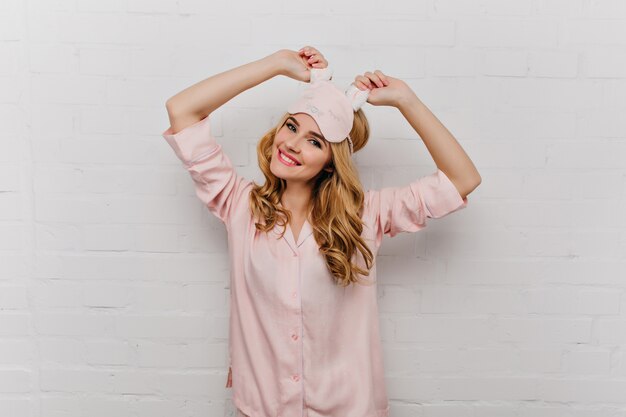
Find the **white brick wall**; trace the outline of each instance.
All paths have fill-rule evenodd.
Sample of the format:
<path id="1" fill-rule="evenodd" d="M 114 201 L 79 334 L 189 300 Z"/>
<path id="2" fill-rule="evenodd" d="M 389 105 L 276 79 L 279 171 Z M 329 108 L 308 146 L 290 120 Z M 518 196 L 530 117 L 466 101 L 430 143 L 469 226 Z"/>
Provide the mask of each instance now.
<path id="1" fill-rule="evenodd" d="M 191 181 L 160 134 L 168 127 L 165 100 L 197 81 L 286 47 L 317 46 L 335 68 L 334 82 L 348 86 L 357 74 L 377 69 L 406 81 L 463 145 L 481 173 L 483 183 L 471 196 L 468 209 L 431 223 L 425 231 L 386 239 L 379 256 L 381 329 L 392 417 L 626 417 L 626 167 L 626 2 L 619 0 L 439 0 L 376 2 L 311 2 L 88 1 L 4 0 L 0 3 L 0 338 L 0 417 L 165 417 L 228 416 L 234 411 L 226 387 L 229 298 L 226 230 L 196 199 Z M 356 158 L 365 188 L 400 185 L 436 169 L 422 142 L 397 110 L 365 105 L 372 129 L 371 143 Z M 243 176 L 262 180 L 256 163 L 255 142 L 276 119 L 298 84 L 284 77 L 271 80 L 238 96 L 214 114 L 214 133 Z"/>

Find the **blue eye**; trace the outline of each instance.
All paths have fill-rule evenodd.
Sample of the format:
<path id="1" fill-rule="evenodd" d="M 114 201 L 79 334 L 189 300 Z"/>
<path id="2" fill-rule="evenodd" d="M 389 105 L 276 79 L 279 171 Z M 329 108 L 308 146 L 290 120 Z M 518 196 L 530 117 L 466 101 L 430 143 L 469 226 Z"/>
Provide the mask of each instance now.
<path id="1" fill-rule="evenodd" d="M 321 143 L 315 139 L 309 139 L 314 142 L 316 147 L 321 148 Z M 286 124 L 291 131 L 291 129 L 292 126 L 295 129 L 293 130 L 292 131 L 295 132 L 296 130 L 296 129 L 294 125 L 290 123 L 286 123 Z"/>

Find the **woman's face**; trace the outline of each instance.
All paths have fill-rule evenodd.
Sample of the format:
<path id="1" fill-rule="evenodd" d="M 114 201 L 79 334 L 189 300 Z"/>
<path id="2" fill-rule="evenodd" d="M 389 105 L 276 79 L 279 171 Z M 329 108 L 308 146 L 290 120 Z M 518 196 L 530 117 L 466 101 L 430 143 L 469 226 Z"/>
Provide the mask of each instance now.
<path id="1" fill-rule="evenodd" d="M 274 175 L 287 181 L 308 182 L 319 174 L 331 161 L 331 146 L 323 137 L 314 119 L 306 113 L 297 113 L 290 116 L 279 129 L 274 139 L 270 169 Z M 281 157 L 283 152 L 289 157 L 295 160 L 297 164 L 283 161 Z M 327 171 L 332 171 L 332 168 L 326 168 Z"/>

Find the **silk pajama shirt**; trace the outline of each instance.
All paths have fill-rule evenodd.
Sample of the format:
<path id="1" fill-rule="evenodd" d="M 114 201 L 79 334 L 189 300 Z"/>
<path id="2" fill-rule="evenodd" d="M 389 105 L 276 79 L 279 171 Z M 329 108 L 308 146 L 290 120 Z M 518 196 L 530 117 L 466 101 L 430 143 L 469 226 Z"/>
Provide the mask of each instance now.
<path id="1" fill-rule="evenodd" d="M 192 178 L 196 194 L 209 211 L 223 222 L 227 230 L 230 264 L 229 370 L 232 377 L 232 400 L 239 416 L 260 417 L 389 417 L 389 405 L 384 380 L 384 371 L 378 319 L 376 262 L 361 284 L 342 287 L 335 284 L 312 233 L 312 227 L 306 220 L 296 241 L 289 225 L 281 238 L 282 226 L 277 226 L 268 233 L 257 231 L 249 207 L 249 195 L 253 182 L 239 175 L 211 132 L 209 116 L 173 134 L 171 126 L 162 134 Z M 439 218 L 467 206 L 467 198 L 463 199 L 451 181 L 440 169 L 407 185 L 366 191 L 362 218 L 364 225 L 362 236 L 375 257 L 385 234 L 392 237 L 401 232 L 415 232 L 426 227 L 426 218 Z M 353 256 L 352 261 L 366 269 L 362 256 Z"/>

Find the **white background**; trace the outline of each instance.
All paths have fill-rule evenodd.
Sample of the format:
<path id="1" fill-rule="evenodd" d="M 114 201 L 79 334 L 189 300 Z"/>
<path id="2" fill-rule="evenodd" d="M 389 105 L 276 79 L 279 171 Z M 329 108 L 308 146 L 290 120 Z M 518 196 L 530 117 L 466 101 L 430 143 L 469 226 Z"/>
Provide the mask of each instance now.
<path id="1" fill-rule="evenodd" d="M 626 417 L 626 203 L 626 2 L 618 0 L 424 0 L 372 2 L 54 0 L 3 0 L 0 4 L 0 409 L 1 417 L 220 416 L 233 412 L 226 383 L 228 327 L 228 254 L 225 228 L 196 198 L 190 177 L 160 134 L 169 126 L 165 100 L 200 80 L 284 48 L 296 50 L 308 44 L 321 50 L 335 69 L 334 82 L 346 86 L 359 74 L 377 69 L 407 82 L 464 147 L 482 175 L 482 184 L 470 195 L 468 208 L 428 224 L 427 229 L 386 239 L 379 257 L 380 314 L 391 417 Z M 214 134 L 242 175 L 261 180 L 256 158 L 256 141 L 272 126 L 301 84 L 280 76 L 243 93 L 212 114 Z M 403 184 L 437 169 L 422 141 L 396 109 L 364 105 L 373 130 L 369 145 L 355 156 L 365 189 Z"/>

